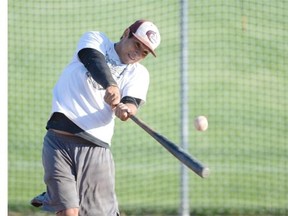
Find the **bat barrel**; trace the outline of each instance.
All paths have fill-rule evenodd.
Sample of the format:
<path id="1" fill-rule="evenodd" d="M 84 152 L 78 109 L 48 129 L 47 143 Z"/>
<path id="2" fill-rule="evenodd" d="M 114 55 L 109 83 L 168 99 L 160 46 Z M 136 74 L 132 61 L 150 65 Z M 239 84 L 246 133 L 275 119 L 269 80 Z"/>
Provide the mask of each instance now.
<path id="1" fill-rule="evenodd" d="M 205 178 L 209 176 L 209 168 L 205 166 L 199 161 L 191 155 L 187 153 L 181 148 L 175 144 L 165 137 L 158 133 L 147 125 L 147 124 L 142 121 L 135 116 L 131 115 L 130 117 L 133 121 L 150 135 L 164 147 L 168 151 L 173 155 L 180 161 L 202 178 Z"/>
<path id="2" fill-rule="evenodd" d="M 164 147 L 179 160 L 184 164 L 198 175 L 203 178 L 207 178 L 209 176 L 210 172 L 209 168 L 204 165 L 198 160 L 194 157 L 186 152 L 181 148 L 175 145 L 175 144 L 168 140 L 164 137 L 161 138 L 166 141 L 161 145 Z"/>
<path id="3" fill-rule="evenodd" d="M 204 167 L 202 171 L 202 176 L 203 178 L 207 178 L 210 174 L 210 171 L 208 167 Z"/>

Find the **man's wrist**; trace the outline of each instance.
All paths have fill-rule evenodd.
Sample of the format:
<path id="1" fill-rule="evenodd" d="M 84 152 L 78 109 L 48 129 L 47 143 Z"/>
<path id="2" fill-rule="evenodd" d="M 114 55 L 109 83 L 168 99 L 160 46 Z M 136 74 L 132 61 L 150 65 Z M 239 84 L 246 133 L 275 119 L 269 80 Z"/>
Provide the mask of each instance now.
<path id="1" fill-rule="evenodd" d="M 112 83 L 107 85 L 109 86 L 107 87 L 112 86 L 118 87 L 118 85 L 113 83 Z"/>
<path id="2" fill-rule="evenodd" d="M 111 87 L 115 87 L 119 88 L 117 84 L 115 83 L 109 83 L 106 88 Z"/>

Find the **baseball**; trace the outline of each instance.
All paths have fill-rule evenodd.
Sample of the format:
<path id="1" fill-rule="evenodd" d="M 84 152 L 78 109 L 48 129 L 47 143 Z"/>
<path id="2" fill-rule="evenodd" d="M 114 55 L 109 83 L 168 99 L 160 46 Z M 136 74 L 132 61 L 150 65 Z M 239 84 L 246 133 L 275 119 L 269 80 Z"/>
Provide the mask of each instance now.
<path id="1" fill-rule="evenodd" d="M 200 116 L 196 117 L 194 121 L 194 125 L 196 129 L 196 130 L 201 131 L 206 131 L 208 128 L 208 121 L 206 117 L 204 116 Z"/>

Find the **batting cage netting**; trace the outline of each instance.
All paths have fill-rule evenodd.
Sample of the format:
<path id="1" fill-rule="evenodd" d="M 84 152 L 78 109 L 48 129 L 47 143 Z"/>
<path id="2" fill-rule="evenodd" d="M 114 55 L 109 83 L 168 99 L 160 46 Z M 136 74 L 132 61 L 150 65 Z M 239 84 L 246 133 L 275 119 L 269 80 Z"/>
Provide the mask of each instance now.
<path id="1" fill-rule="evenodd" d="M 188 114 L 188 137 L 189 143 L 187 151 L 208 166 L 211 171 L 209 178 L 203 179 L 188 170 L 188 185 L 184 190 L 181 181 L 181 163 L 132 121 L 122 122 L 117 118 L 112 148 L 116 166 L 116 188 L 120 209 L 123 215 L 180 215 L 184 191 L 189 193 L 183 202 L 188 202 L 190 215 L 288 215 L 288 92 L 288 42 L 288 2 L 284 0 L 236 0 L 201 1 L 193 0 L 183 1 L 169 0 L 165 1 L 143 0 L 76 0 L 8 0 L 8 7 L 8 149 L 9 183 L 8 196 L 9 212 L 27 212 L 22 215 L 32 215 L 31 211 L 37 211 L 28 204 L 34 196 L 45 191 L 41 158 L 42 142 L 46 131 L 45 126 L 50 114 L 53 87 L 67 63 L 71 60 L 80 36 L 87 31 L 94 30 L 105 32 L 111 40 L 117 42 L 125 29 L 136 20 L 142 18 L 151 20 L 158 26 L 162 39 L 155 59 L 151 54 L 142 62 L 150 72 L 150 85 L 147 102 L 136 115 L 157 131 L 180 146 L 182 138 L 182 115 L 184 111 Z M 195 130 L 193 123 L 195 116 L 205 115 L 209 122 L 209 130 L 202 132 Z M 186 93 L 188 97 L 183 100 L 181 76 L 184 65 L 188 72 Z M 181 41 L 185 40 L 186 54 L 187 61 L 183 61 Z M 188 25 L 186 29 L 180 28 L 183 21 Z M 183 3 L 188 14 L 183 14 Z M 183 111 L 183 102 L 189 108 Z"/>

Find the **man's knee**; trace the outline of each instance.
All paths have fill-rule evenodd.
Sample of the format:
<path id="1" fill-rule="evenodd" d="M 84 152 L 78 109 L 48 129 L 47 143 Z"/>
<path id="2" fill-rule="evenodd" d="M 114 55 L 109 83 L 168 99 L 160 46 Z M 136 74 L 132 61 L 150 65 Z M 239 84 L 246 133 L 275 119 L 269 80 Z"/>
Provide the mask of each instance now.
<path id="1" fill-rule="evenodd" d="M 79 212 L 78 208 L 69 208 L 71 209 L 66 209 L 58 212 L 57 211 L 56 216 L 78 216 L 78 212 Z"/>

